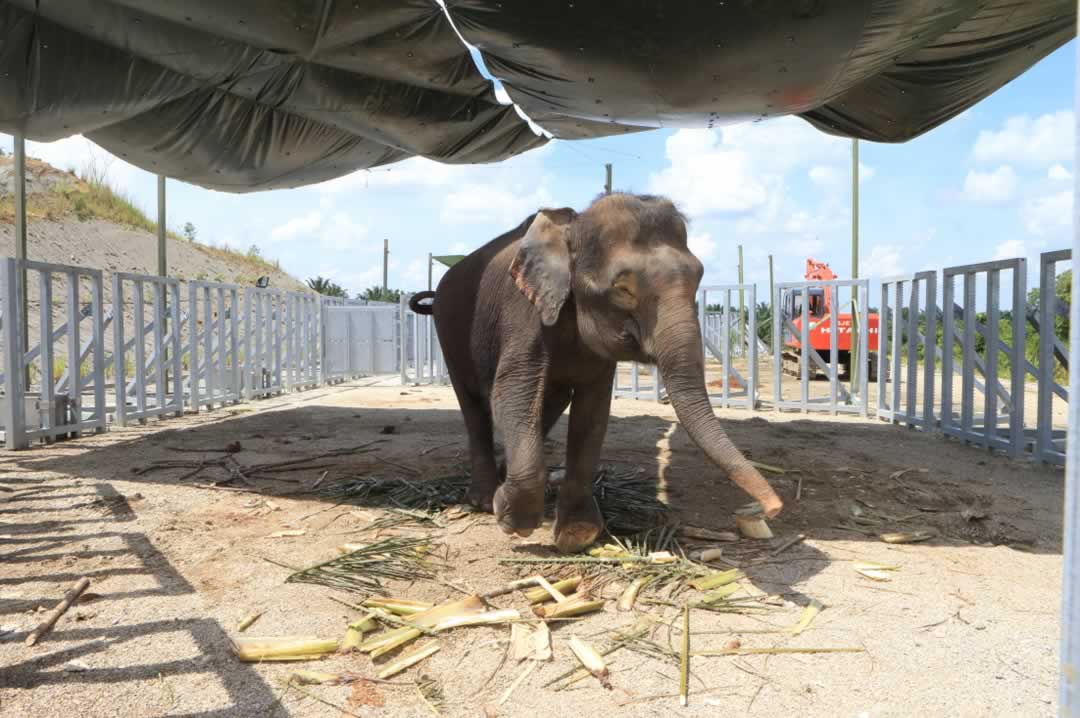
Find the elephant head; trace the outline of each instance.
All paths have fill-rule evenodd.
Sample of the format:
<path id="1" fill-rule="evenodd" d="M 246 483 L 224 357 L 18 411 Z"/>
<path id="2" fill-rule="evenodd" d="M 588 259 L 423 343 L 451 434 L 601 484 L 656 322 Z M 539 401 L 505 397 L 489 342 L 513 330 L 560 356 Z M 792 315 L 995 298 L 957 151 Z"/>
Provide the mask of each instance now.
<path id="1" fill-rule="evenodd" d="M 540 211 L 535 217 L 520 244 L 511 271 L 519 288 L 537 307 L 543 325 L 555 325 L 565 305 L 573 303 L 580 340 L 594 353 L 611 361 L 634 361 L 657 364 L 678 418 L 692 439 L 727 476 L 760 503 L 767 516 L 776 516 L 783 503 L 765 479 L 730 441 L 715 415 L 705 387 L 703 345 L 694 305 L 704 268 L 687 246 L 686 220 L 667 198 L 616 193 L 602 196 L 580 215 L 568 209 Z"/>

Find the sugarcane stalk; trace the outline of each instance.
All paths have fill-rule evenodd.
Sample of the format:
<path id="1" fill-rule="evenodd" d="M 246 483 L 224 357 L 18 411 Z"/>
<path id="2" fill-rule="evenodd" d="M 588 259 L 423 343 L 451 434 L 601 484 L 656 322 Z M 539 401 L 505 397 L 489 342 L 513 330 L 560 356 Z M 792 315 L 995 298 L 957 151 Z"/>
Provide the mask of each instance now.
<path id="1" fill-rule="evenodd" d="M 576 591 L 582 579 L 581 575 L 558 581 L 550 585 L 557 591 L 564 595 L 572 593 Z M 530 604 L 541 603 L 552 599 L 552 595 L 543 587 L 539 587 L 526 590 L 522 592 L 524 597 Z"/>
<path id="2" fill-rule="evenodd" d="M 391 677 L 429 657 L 440 650 L 439 644 L 432 642 L 410 653 L 405 655 L 385 666 L 377 675 L 379 679 L 386 679 Z"/>
<path id="3" fill-rule="evenodd" d="M 268 638 L 256 638 L 236 637 L 232 642 L 235 653 L 242 662 L 308 660 L 334 652 L 339 648 L 338 640 L 296 637 Z"/>
<path id="4" fill-rule="evenodd" d="M 680 703 L 683 707 L 688 705 L 689 663 L 690 650 L 689 605 L 685 604 L 683 614 L 683 626 L 682 647 L 680 659 Z"/>

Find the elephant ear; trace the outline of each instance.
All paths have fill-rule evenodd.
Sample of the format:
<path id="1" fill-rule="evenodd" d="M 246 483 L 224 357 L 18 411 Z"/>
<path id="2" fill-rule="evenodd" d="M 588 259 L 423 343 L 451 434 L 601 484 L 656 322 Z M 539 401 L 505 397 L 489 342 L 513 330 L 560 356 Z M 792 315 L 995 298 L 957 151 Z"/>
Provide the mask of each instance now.
<path id="1" fill-rule="evenodd" d="M 518 252 L 511 265 L 510 272 L 522 293 L 539 309 L 544 326 L 552 326 L 557 320 L 562 307 L 569 296 L 571 280 L 571 264 L 568 238 L 570 227 L 577 214 L 571 209 L 542 209 L 535 216 L 519 246 Z"/>

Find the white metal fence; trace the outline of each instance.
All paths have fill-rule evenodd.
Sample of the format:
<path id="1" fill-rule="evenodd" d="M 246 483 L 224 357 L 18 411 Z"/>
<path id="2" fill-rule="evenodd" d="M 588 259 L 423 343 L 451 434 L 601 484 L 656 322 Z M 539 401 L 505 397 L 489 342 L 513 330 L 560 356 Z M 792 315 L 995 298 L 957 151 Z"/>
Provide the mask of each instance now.
<path id="1" fill-rule="evenodd" d="M 408 310 L 406 297 L 398 304 L 324 298 L 315 294 L 116 272 L 106 286 L 102 270 L 1 258 L 0 263 L 0 429 L 6 449 L 23 448 L 38 440 L 50 441 L 157 417 L 172 416 L 363 376 L 400 374 L 410 383 L 447 383 L 447 376 L 430 317 L 418 317 Z"/>
<path id="2" fill-rule="evenodd" d="M 398 376 L 403 384 L 447 384 L 449 379 L 431 317 L 411 313 L 406 295 L 398 304 L 324 298 L 311 294 L 116 272 L 106 286 L 101 270 L 0 258 L 0 377 L 3 441 L 9 449 L 105 429 L 107 425 L 181 414 L 369 375 Z M 757 326 L 756 288 L 752 283 L 701 287 L 698 298 L 710 398 L 717 407 L 869 414 L 871 398 L 878 418 L 1018 456 L 1028 453 L 1040 461 L 1060 464 L 1064 461 L 1067 349 L 1060 337 L 1069 312 L 1068 302 L 1056 295 L 1057 266 L 1071 259 L 1069 250 L 1041 255 L 1038 299 L 1028 304 L 1025 260 L 1016 259 L 927 271 L 881 281 L 880 308 L 869 311 L 867 279 L 777 283 L 768 327 Z M 626 363 L 615 373 L 615 396 L 662 401 L 664 384 L 655 367 Z M 811 292 L 832 291 L 832 310 L 820 313 L 813 305 Z M 857 336 L 846 373 L 841 336 Z M 1029 330 L 1038 338 L 1037 361 L 1024 354 Z M 783 378 L 784 354 L 795 360 L 794 380 Z M 22 303 L 26 302 L 29 335 L 21 334 Z M 855 292 L 855 303 L 841 306 L 839 292 Z M 771 396 L 759 388 L 763 373 L 773 384 Z M 813 332 L 829 349 L 814 351 Z M 772 334 L 769 346 L 759 338 L 759 329 Z M 1037 391 L 1037 402 L 1024 396 Z"/>

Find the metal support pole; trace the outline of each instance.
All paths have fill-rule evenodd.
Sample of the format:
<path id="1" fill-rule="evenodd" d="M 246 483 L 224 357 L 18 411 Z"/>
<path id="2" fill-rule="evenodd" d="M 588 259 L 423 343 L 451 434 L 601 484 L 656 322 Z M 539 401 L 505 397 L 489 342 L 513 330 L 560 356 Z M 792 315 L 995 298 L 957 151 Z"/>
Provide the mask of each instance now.
<path id="1" fill-rule="evenodd" d="M 428 274 L 427 289 L 430 291 L 433 287 L 433 255 L 429 252 L 428 259 Z"/>
<path id="2" fill-rule="evenodd" d="M 858 138 L 853 138 L 852 143 L 852 245 L 851 249 L 852 279 L 859 279 L 859 149 Z M 852 286 L 852 324 L 849 349 L 849 364 L 851 368 L 851 384 L 853 388 L 857 386 L 860 373 L 864 371 L 857 358 L 858 336 L 860 328 L 858 319 L 860 314 L 858 304 L 858 287 Z M 839 297 L 834 294 L 833 301 L 838 303 Z"/>
<path id="3" fill-rule="evenodd" d="M 1061 636 L 1059 690 L 1059 716 L 1075 718 L 1080 715 L 1080 618 L 1080 400 L 1068 402 L 1068 422 L 1067 420 L 1063 557 L 1063 599 L 1061 615 Z M 1074 179 L 1074 216 L 1071 264 L 1073 298 L 1080 296 L 1080 243 L 1080 225 L 1076 221 L 1077 199 L 1080 195 L 1080 179 Z M 1070 302 L 1070 367 L 1076 367 L 1080 361 L 1080 300 Z M 1074 370 L 1069 373 L 1069 397 L 1080 397 L 1080 372 Z M 1076 157 L 1080 157 L 1080 145 L 1073 149 Z M 951 307 L 945 306 L 946 313 L 951 312 Z M 1076 62 L 1080 67 L 1080 56 Z"/>
<path id="4" fill-rule="evenodd" d="M 612 191 L 612 164 L 605 164 L 606 179 L 605 184 L 605 194 L 610 194 Z"/>
<path id="5" fill-rule="evenodd" d="M 23 350 L 29 346 L 28 325 L 28 304 L 27 273 L 24 263 L 28 256 L 27 247 L 26 170 L 25 137 L 17 132 L 14 137 L 15 184 L 14 188 L 15 206 L 15 254 L 19 264 L 18 274 L 20 278 L 22 290 L 20 300 L 21 315 L 19 321 L 19 329 Z M 29 387 L 29 364 L 26 368 L 26 386 Z M 52 308 L 43 307 L 43 311 L 48 311 Z"/>
<path id="6" fill-rule="evenodd" d="M 157 274 L 160 276 L 167 276 L 166 235 L 166 177 L 163 175 L 158 175 L 157 180 L 157 199 L 158 211 L 157 234 L 158 241 L 157 250 Z"/>
<path id="7" fill-rule="evenodd" d="M 743 348 L 744 330 L 746 325 L 744 299 L 744 291 L 740 288 L 738 293 L 739 309 L 738 316 L 737 335 L 739 342 L 738 347 Z M 740 286 L 744 283 L 743 259 L 743 248 L 741 244 L 738 247 L 738 282 Z M 727 386 L 725 378 L 725 387 Z"/>
<path id="8" fill-rule="evenodd" d="M 383 270 L 383 287 L 384 293 L 388 291 L 388 270 L 389 248 L 389 240 L 384 238 Z"/>
<path id="9" fill-rule="evenodd" d="M 769 304 L 770 318 L 775 317 L 774 296 L 775 298 L 774 283 L 773 255 L 768 255 L 769 277 Z M 772 349 L 774 354 L 779 351 L 777 347 L 773 346 Z M 770 321 L 774 321 L 771 318 Z"/>

